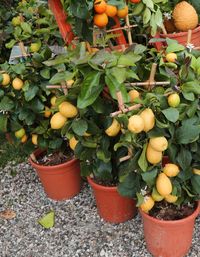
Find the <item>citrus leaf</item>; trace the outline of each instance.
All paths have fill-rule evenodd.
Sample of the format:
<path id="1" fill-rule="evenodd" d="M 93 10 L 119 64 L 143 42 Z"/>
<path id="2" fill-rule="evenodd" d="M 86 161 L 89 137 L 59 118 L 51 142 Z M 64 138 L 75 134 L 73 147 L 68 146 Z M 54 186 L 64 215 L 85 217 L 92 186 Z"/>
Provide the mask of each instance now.
<path id="1" fill-rule="evenodd" d="M 143 146 L 143 150 L 138 161 L 138 164 L 139 166 L 142 170 L 143 171 L 145 172 L 146 171 L 148 167 L 148 163 L 146 157 L 146 155 L 147 143 Z"/>
<path id="2" fill-rule="evenodd" d="M 54 225 L 55 219 L 55 215 L 54 211 L 52 211 L 50 212 L 38 220 L 38 223 L 45 228 L 52 228 Z"/>
<path id="3" fill-rule="evenodd" d="M 179 119 L 179 111 L 175 108 L 171 107 L 171 108 L 166 109 L 162 111 L 162 112 L 167 119 L 168 120 L 174 123 Z"/>

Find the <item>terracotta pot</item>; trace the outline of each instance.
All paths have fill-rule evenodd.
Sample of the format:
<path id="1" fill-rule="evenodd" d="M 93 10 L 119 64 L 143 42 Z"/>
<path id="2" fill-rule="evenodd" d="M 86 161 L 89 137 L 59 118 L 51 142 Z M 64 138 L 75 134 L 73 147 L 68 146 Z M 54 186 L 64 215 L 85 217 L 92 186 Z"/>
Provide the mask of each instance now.
<path id="1" fill-rule="evenodd" d="M 147 245 L 147 248 L 151 254 L 155 257 L 182 257 L 186 255 L 189 250 L 191 246 L 193 231 L 195 219 L 198 216 L 200 208 L 200 204 L 198 202 L 197 207 L 193 213 L 189 216 L 185 218 L 180 220 L 170 221 L 159 220 L 152 217 L 140 210 L 141 215 L 142 215 L 144 231 L 145 240 Z"/>
<path id="2" fill-rule="evenodd" d="M 80 192 L 81 185 L 81 181 L 79 161 L 75 158 L 66 162 L 66 163 L 61 164 L 52 166 L 48 166 L 40 165 L 34 162 L 33 162 L 31 158 L 28 159 L 31 164 L 36 170 L 39 177 L 44 188 L 44 190 L 49 198 L 56 200 L 63 200 L 71 198 L 76 195 Z M 44 153 L 44 151 L 37 149 L 34 153 L 34 154 L 36 158 L 40 156 L 40 155 Z"/>
<path id="3" fill-rule="evenodd" d="M 102 218 L 106 221 L 112 223 L 120 223 L 124 222 L 133 218 L 136 213 L 136 204 L 134 200 L 130 198 L 124 197 L 123 197 L 118 193 L 117 188 L 118 187 L 109 187 L 100 185 L 96 183 L 92 179 L 88 177 L 87 179 L 93 190 L 96 201 L 97 207 L 97 209 L 101 218 Z"/>

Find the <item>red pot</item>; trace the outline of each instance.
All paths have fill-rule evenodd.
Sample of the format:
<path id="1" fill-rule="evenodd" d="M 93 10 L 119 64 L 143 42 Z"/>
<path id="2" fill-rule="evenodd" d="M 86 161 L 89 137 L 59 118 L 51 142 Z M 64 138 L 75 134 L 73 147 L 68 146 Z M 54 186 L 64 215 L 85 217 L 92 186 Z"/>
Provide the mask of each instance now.
<path id="1" fill-rule="evenodd" d="M 193 231 L 195 219 L 198 216 L 200 208 L 199 202 L 195 211 L 189 216 L 185 218 L 180 220 L 170 221 L 159 220 L 152 217 L 140 210 L 141 215 L 142 215 L 144 231 L 145 240 L 147 245 L 147 248 L 151 254 L 155 257 L 181 257 L 185 256 L 191 247 Z"/>
<path id="2" fill-rule="evenodd" d="M 65 163 L 57 165 L 52 166 L 48 166 L 40 165 L 34 162 L 29 157 L 29 161 L 34 168 L 35 168 L 43 186 L 45 191 L 49 198 L 56 200 L 63 200 L 71 198 L 76 195 L 80 192 L 81 185 L 81 181 L 79 161 L 75 159 L 70 160 Z M 36 160 L 44 151 L 37 149 L 34 153 Z"/>
<path id="3" fill-rule="evenodd" d="M 118 187 L 108 187 L 97 184 L 89 177 L 87 179 L 93 190 L 95 198 L 96 199 L 97 209 L 101 218 L 102 218 L 106 221 L 112 223 L 120 223 L 124 222 L 133 218 L 136 213 L 136 204 L 134 200 L 130 198 L 124 197 L 123 197 L 118 193 L 117 188 Z"/>

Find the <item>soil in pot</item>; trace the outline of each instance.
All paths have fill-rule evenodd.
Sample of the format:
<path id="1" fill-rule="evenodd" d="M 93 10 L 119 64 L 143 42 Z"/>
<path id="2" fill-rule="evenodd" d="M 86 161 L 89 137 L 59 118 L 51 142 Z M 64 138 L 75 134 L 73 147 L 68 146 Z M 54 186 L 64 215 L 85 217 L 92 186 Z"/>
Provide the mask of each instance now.
<path id="1" fill-rule="evenodd" d="M 49 198 L 56 200 L 64 200 L 69 199 L 76 195 L 80 192 L 81 186 L 80 165 L 78 160 L 71 156 L 64 156 L 58 153 L 49 156 L 46 152 L 38 149 L 33 153 L 36 159 L 36 163 L 30 158 L 29 160 L 32 166 L 35 168 L 43 186 L 45 191 Z"/>

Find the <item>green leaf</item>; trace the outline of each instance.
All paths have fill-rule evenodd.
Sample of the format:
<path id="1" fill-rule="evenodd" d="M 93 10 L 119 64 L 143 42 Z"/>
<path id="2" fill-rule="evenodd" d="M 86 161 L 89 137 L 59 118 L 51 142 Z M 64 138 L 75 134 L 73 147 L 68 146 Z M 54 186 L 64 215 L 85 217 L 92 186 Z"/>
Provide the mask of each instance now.
<path id="1" fill-rule="evenodd" d="M 32 32 L 31 26 L 26 22 L 23 22 L 20 24 L 22 29 L 23 29 L 23 31 L 29 34 L 33 33 Z"/>
<path id="2" fill-rule="evenodd" d="M 139 167 L 143 170 L 142 171 L 146 172 L 148 167 L 148 163 L 146 157 L 147 142 L 144 146 L 143 144 L 143 150 L 139 158 L 138 163 Z"/>
<path id="3" fill-rule="evenodd" d="M 13 71 L 17 74 L 23 74 L 25 72 L 26 68 L 24 64 L 20 63 L 19 64 L 13 65 L 11 67 Z"/>
<path id="4" fill-rule="evenodd" d="M 49 148 L 52 149 L 60 149 L 61 145 L 62 145 L 63 139 L 60 138 L 56 138 L 54 139 L 49 142 Z"/>
<path id="5" fill-rule="evenodd" d="M 7 133 L 7 127 L 8 117 L 7 116 L 0 113 L 0 131 L 5 133 L 6 131 Z"/>
<path id="6" fill-rule="evenodd" d="M 167 119 L 168 120 L 174 123 L 179 119 L 179 111 L 175 108 L 171 107 L 169 108 L 162 111 L 162 112 Z"/>
<path id="7" fill-rule="evenodd" d="M 16 44 L 16 40 L 13 39 L 11 40 L 7 43 L 5 44 L 6 48 L 10 49 Z"/>
<path id="8" fill-rule="evenodd" d="M 175 133 L 176 135 L 176 139 L 179 144 L 187 144 L 191 143 L 195 141 L 199 138 L 200 130 L 200 126 L 195 125 L 187 123 L 177 129 Z"/>
<path id="9" fill-rule="evenodd" d="M 36 86 L 33 86 L 29 87 L 29 89 L 25 92 L 24 97 L 25 95 L 25 100 L 29 102 L 30 101 L 34 98 L 39 90 L 40 89 Z"/>
<path id="10" fill-rule="evenodd" d="M 79 120 L 74 120 L 72 123 L 72 128 L 75 134 L 80 135 L 78 136 L 83 136 L 86 131 L 87 131 L 88 127 L 88 125 L 86 121 L 82 119 L 77 119 Z"/>
<path id="11" fill-rule="evenodd" d="M 47 229 L 52 228 L 54 225 L 55 219 L 55 215 L 54 211 L 52 211 L 50 212 L 38 220 L 38 223 L 42 226 Z"/>
<path id="12" fill-rule="evenodd" d="M 195 99 L 195 97 L 194 93 L 190 92 L 185 92 L 183 91 L 182 93 L 184 98 L 189 101 L 194 101 Z"/>
<path id="13" fill-rule="evenodd" d="M 189 118 L 193 117 L 195 114 L 199 106 L 199 100 L 198 99 L 193 102 L 192 103 L 192 104 L 188 106 L 187 114 Z"/>
<path id="14" fill-rule="evenodd" d="M 139 207 L 144 201 L 144 196 L 142 194 L 138 193 L 136 194 L 137 196 L 137 205 L 135 206 Z"/>
<path id="15" fill-rule="evenodd" d="M 143 3 L 149 8 L 153 11 L 154 9 L 154 4 L 152 0 L 143 0 Z"/>
<path id="16" fill-rule="evenodd" d="M 119 84 L 120 82 L 120 84 L 123 83 L 126 79 L 126 68 L 123 68 L 115 67 L 110 70 L 110 74 L 115 77 Z"/>
<path id="17" fill-rule="evenodd" d="M 40 72 L 40 74 L 43 78 L 47 79 L 50 79 L 50 70 L 48 68 L 44 68 L 46 69 L 42 69 Z"/>
<path id="18" fill-rule="evenodd" d="M 155 167 L 153 170 L 149 171 L 146 172 L 141 174 L 142 178 L 146 183 L 149 187 L 153 186 L 155 183 L 158 171 Z"/>
<path id="19" fill-rule="evenodd" d="M 130 172 L 130 173 L 124 175 L 123 178 L 124 179 L 121 179 L 119 184 L 118 185 L 117 189 L 120 194 L 121 195 L 125 197 L 135 198 L 136 197 L 136 193 L 140 190 L 140 175 L 139 177 L 137 173 Z"/>
<path id="20" fill-rule="evenodd" d="M 200 175 L 194 175 L 191 179 L 192 186 L 195 193 L 199 195 L 200 195 Z"/>
<path id="21" fill-rule="evenodd" d="M 104 85 L 100 83 L 101 72 L 95 71 L 93 71 L 89 73 L 84 80 L 82 85 L 81 87 L 81 91 L 78 97 L 78 100 L 77 104 L 78 108 L 83 109 L 92 104 L 97 98 L 103 89 Z"/>
<path id="22" fill-rule="evenodd" d="M 155 15 L 155 20 L 158 27 L 159 25 L 159 27 L 163 24 L 163 20 L 162 15 L 163 17 L 161 10 L 160 12 L 160 8 L 157 8 Z"/>
<path id="23" fill-rule="evenodd" d="M 119 58 L 117 66 L 120 67 L 136 66 L 135 65 L 135 63 L 139 61 L 142 57 L 139 55 L 132 52 L 130 52 L 126 54 L 122 54 Z"/>
<path id="24" fill-rule="evenodd" d="M 182 45 L 178 44 L 178 42 L 174 40 L 168 39 L 168 38 L 166 39 L 168 46 L 166 50 L 166 53 L 177 52 L 182 51 L 186 48 Z"/>
<path id="25" fill-rule="evenodd" d="M 183 92 L 187 93 L 191 93 L 198 94 L 199 96 L 200 92 L 200 82 L 198 80 L 194 80 L 194 81 L 187 82 L 183 84 L 182 84 L 181 88 L 183 91 Z"/>
<path id="26" fill-rule="evenodd" d="M 190 167 L 192 159 L 192 155 L 190 151 L 187 149 L 183 147 L 181 147 L 179 153 L 178 151 L 177 161 L 182 169 L 183 169 L 183 171 L 189 167 Z"/>
<path id="27" fill-rule="evenodd" d="M 4 96 L 0 102 L 0 110 L 9 111 L 13 109 L 15 105 L 14 103 L 9 97 L 5 96 Z"/>
<path id="28" fill-rule="evenodd" d="M 143 14 L 143 24 L 147 24 L 150 20 L 151 16 L 151 12 L 149 8 L 147 7 L 146 7 Z"/>
<path id="29" fill-rule="evenodd" d="M 49 83 L 52 84 L 58 84 L 62 82 L 67 80 L 71 80 L 73 78 L 74 74 L 68 71 L 64 71 L 57 73 L 50 79 Z"/>

